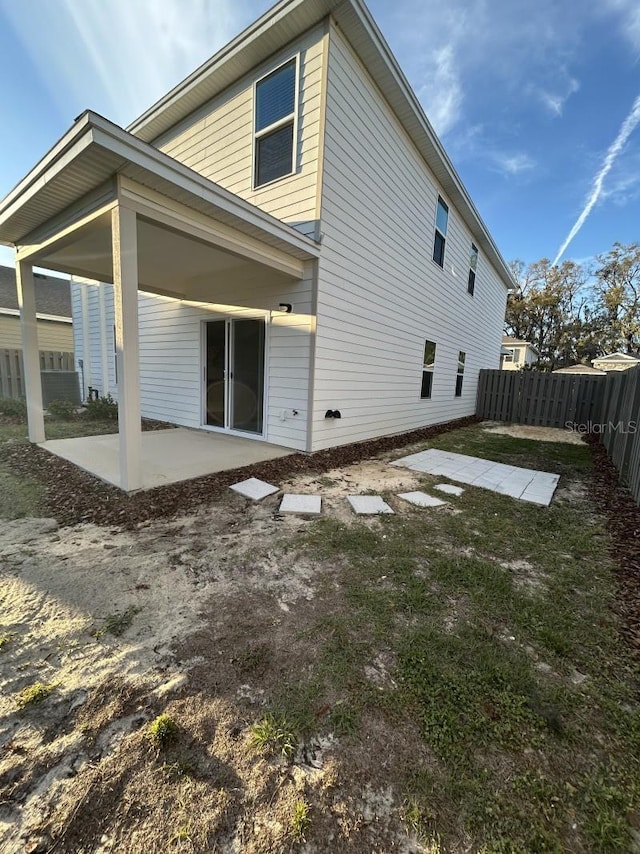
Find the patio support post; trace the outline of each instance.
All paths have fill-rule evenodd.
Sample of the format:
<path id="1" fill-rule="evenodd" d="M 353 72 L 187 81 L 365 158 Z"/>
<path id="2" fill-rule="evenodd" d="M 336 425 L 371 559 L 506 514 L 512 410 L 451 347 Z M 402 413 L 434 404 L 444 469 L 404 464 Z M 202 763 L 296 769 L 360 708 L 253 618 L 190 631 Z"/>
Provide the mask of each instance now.
<path id="1" fill-rule="evenodd" d="M 119 204 L 112 211 L 112 235 L 117 381 L 118 394 L 120 487 L 126 491 L 132 491 L 142 487 L 141 459 L 141 422 L 139 366 L 138 293 L 137 225 L 136 212 Z"/>
<path id="2" fill-rule="evenodd" d="M 35 298 L 34 281 L 32 265 L 24 261 L 18 261 L 16 267 L 17 294 L 21 321 L 22 352 L 29 438 L 32 443 L 45 442 L 45 436 L 42 392 Z"/>

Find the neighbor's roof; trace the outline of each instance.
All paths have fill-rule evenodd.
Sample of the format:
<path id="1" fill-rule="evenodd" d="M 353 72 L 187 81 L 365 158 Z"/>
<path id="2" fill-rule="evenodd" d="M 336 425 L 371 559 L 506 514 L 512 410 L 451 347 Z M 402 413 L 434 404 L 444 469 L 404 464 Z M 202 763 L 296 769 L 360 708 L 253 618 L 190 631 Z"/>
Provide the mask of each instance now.
<path id="1" fill-rule="evenodd" d="M 281 0 L 134 121 L 126 130 L 143 140 L 153 142 L 207 101 L 213 98 L 284 46 L 327 17 L 331 15 L 359 57 L 435 176 L 443 191 L 450 199 L 507 287 L 516 287 L 515 280 L 429 121 L 421 105 L 363 0 Z"/>
<path id="2" fill-rule="evenodd" d="M 503 336 L 502 341 L 502 346 L 524 346 L 528 347 L 537 354 L 539 354 L 535 346 L 529 342 L 524 340 L 515 338 L 508 336 Z"/>
<path id="3" fill-rule="evenodd" d="M 640 357 L 630 354 L 626 354 L 619 351 L 604 356 L 600 356 L 592 360 L 592 363 L 597 362 L 601 362 L 636 361 L 640 361 Z"/>
<path id="4" fill-rule="evenodd" d="M 72 314 L 71 303 L 70 283 L 68 279 L 63 279 L 34 272 L 34 280 L 36 307 L 37 313 L 61 318 L 70 319 Z M 0 313 L 3 309 L 15 312 L 19 309 L 17 295 L 15 268 L 0 266 Z"/>
<path id="5" fill-rule="evenodd" d="M 584 364 L 577 364 L 575 365 L 554 370 L 552 374 L 570 374 L 593 375 L 605 376 L 606 372 L 597 369 Z"/>

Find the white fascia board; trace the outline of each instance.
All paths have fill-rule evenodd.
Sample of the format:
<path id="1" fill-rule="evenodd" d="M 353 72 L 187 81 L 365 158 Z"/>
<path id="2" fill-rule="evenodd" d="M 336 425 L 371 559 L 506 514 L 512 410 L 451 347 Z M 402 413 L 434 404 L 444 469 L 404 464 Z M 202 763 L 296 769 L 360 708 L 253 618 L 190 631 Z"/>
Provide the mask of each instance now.
<path id="1" fill-rule="evenodd" d="M 95 116 L 94 141 L 99 145 L 187 191 L 242 221 L 283 241 L 312 258 L 320 256 L 320 246 L 308 237 L 285 223 L 216 184 L 178 161 L 99 116 Z"/>
<path id="2" fill-rule="evenodd" d="M 48 172 L 64 158 L 65 162 L 69 162 L 81 152 L 91 141 L 89 130 L 91 121 L 89 111 L 85 111 L 74 124 L 33 168 L 0 202 L 0 224 L 12 214 L 15 207 L 19 207 L 29 198 L 45 185 L 48 179 Z M 1 241 L 5 245 L 12 245 Z"/>

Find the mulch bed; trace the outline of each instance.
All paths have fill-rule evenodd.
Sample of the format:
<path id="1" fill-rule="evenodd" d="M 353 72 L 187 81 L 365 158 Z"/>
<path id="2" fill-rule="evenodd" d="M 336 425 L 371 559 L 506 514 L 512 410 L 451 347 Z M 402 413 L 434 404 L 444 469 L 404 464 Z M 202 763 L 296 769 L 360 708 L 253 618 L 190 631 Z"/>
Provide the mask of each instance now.
<path id="1" fill-rule="evenodd" d="M 0 448 L 0 457 L 14 472 L 45 484 L 45 511 L 63 526 L 89 522 L 105 526 L 116 526 L 131 530 L 152 519 L 167 518 L 192 511 L 212 501 L 234 483 L 252 476 L 275 483 L 297 474 L 322 473 L 338 467 L 354 464 L 383 452 L 400 448 L 412 443 L 430 440 L 437 435 L 479 422 L 477 417 L 473 416 L 400 434 L 342 446 L 309 454 L 297 453 L 274 460 L 212 474 L 186 481 L 128 495 L 117 488 L 101 481 L 70 463 L 37 446 L 20 442 L 9 442 Z"/>
<path id="2" fill-rule="evenodd" d="M 617 609 L 623 621 L 623 633 L 637 656 L 640 656 L 640 508 L 635 503 L 628 489 L 620 482 L 617 470 L 608 456 L 605 448 L 597 435 L 587 436 L 592 451 L 594 460 L 594 473 L 591 488 L 596 510 L 605 518 L 607 529 L 611 538 L 611 553 L 618 568 L 617 578 L 618 586 Z"/>

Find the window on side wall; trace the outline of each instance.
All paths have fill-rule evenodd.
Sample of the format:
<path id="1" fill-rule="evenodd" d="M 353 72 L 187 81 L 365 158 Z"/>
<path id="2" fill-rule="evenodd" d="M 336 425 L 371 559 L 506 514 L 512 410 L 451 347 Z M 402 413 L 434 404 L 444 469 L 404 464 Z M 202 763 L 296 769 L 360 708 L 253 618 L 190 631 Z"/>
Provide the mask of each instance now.
<path id="1" fill-rule="evenodd" d="M 436 352 L 436 344 L 426 339 L 424 350 L 421 391 L 421 399 L 431 398 Z"/>
<path id="2" fill-rule="evenodd" d="M 448 207 L 440 196 L 438 198 L 436 217 L 436 223 L 434 240 L 433 259 L 439 266 L 444 267 L 444 261 L 446 240 L 448 221 Z"/>
<path id="3" fill-rule="evenodd" d="M 470 295 L 474 295 L 475 286 L 478 257 L 478 248 L 471 242 L 471 248 L 468 279 L 468 292 Z"/>
<path id="4" fill-rule="evenodd" d="M 259 187 L 293 173 L 295 169 L 295 128 L 297 81 L 297 58 L 293 58 L 255 83 L 254 156 L 254 188 Z"/>
<path id="5" fill-rule="evenodd" d="M 457 378 L 456 376 L 455 397 L 460 397 L 462 394 L 463 380 L 465 365 L 466 355 L 464 351 L 459 351 L 458 359 Z"/>

